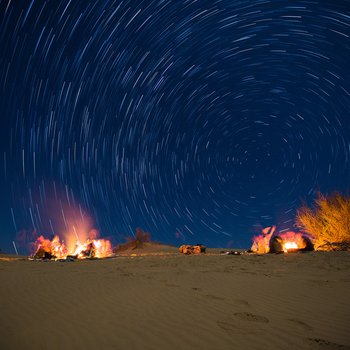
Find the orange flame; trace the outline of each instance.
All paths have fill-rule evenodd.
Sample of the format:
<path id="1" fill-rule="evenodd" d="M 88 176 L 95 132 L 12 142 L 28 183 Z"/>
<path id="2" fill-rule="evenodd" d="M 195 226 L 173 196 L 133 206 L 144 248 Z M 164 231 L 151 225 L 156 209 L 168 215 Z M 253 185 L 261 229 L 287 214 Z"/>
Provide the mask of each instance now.
<path id="1" fill-rule="evenodd" d="M 303 236 L 303 234 L 294 232 L 293 231 L 289 231 L 287 232 L 279 235 L 281 238 L 283 242 L 283 249 L 285 253 L 292 250 L 298 249 L 302 249 L 306 247 L 306 242 Z"/>
<path id="2" fill-rule="evenodd" d="M 110 241 L 108 240 L 100 239 L 96 240 L 92 240 L 88 239 L 84 243 L 80 243 L 79 241 L 76 242 L 76 246 L 75 249 L 71 255 L 76 256 L 81 259 L 86 258 L 102 258 L 110 256 L 112 253 L 112 246 Z"/>
<path id="3" fill-rule="evenodd" d="M 57 235 L 50 241 L 51 240 L 44 238 L 42 235 L 37 238 L 35 245 L 36 249 L 34 256 L 37 255 L 37 256 L 44 257 L 50 255 L 54 256 L 59 259 L 67 256 L 67 249 L 64 244 L 65 243 L 61 243 L 59 238 Z"/>
<path id="4" fill-rule="evenodd" d="M 307 239 L 311 240 L 312 238 L 305 234 L 293 232 L 294 231 L 289 231 L 282 234 L 278 234 L 278 236 L 282 242 L 282 246 L 283 252 L 287 253 L 295 250 L 302 249 L 306 248 L 307 244 Z M 273 237 L 273 233 L 275 232 L 276 226 L 268 227 L 263 230 L 261 235 L 253 237 L 253 243 L 251 249 L 252 252 L 260 254 L 269 253 L 270 251 L 270 242 Z"/>
<path id="5" fill-rule="evenodd" d="M 253 243 L 251 249 L 254 252 L 260 254 L 268 253 L 269 251 L 269 243 L 272 236 L 276 229 L 276 225 L 272 227 L 267 227 L 262 230 L 262 234 L 258 236 L 253 237 Z"/>
<path id="6" fill-rule="evenodd" d="M 63 241 L 62 243 L 57 235 L 51 240 L 46 239 L 42 236 L 39 237 L 36 242 L 36 249 L 33 257 L 39 258 L 60 259 L 66 259 L 69 255 L 79 259 L 94 258 L 103 258 L 108 257 L 112 255 L 112 245 L 109 240 L 101 239 L 88 239 L 82 243 L 77 239 L 75 243 L 69 250 Z"/>
<path id="7" fill-rule="evenodd" d="M 287 251 L 293 249 L 297 249 L 299 248 L 297 244 L 298 243 L 292 242 L 285 242 L 283 246 L 284 246 L 284 251 L 287 252 L 289 252 Z"/>

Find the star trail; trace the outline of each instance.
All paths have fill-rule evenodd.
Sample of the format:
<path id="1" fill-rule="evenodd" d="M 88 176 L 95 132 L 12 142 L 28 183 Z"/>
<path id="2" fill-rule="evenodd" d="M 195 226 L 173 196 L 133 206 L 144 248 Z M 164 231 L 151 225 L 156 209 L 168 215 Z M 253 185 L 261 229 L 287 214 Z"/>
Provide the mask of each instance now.
<path id="1" fill-rule="evenodd" d="M 131 235 L 137 226 L 151 232 L 153 239 L 166 243 L 190 242 L 218 246 L 247 247 L 252 235 L 263 227 L 275 224 L 282 230 L 293 228 L 296 208 L 304 201 L 310 201 L 317 191 L 348 191 L 350 183 L 350 1 L 225 0 L 211 1 L 168 0 L 28 1 L 0 0 L 0 82 L 1 96 L 0 145 L 2 164 L 0 168 L 1 214 L 0 248 L 8 249 L 19 232 L 55 233 L 66 226 L 72 212 L 91 217 L 94 225 L 102 234 L 117 239 Z"/>

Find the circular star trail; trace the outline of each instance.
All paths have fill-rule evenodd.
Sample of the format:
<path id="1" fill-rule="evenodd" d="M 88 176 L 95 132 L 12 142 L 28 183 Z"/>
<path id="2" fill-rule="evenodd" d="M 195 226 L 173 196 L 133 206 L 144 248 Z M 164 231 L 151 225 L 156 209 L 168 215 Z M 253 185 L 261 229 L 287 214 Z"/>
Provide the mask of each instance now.
<path id="1" fill-rule="evenodd" d="M 22 1 L 0 0 L 0 28 L 1 148 L 2 152 L 1 189 L 2 193 L 1 220 L 6 232 L 1 240 L 5 246 L 19 230 L 49 232 L 58 230 L 68 207 L 91 216 L 102 234 L 115 237 L 128 236 L 139 226 L 151 232 L 153 239 L 171 243 L 183 240 L 221 246 L 228 244 L 247 246 L 254 230 L 276 223 L 281 230 L 293 227 L 295 211 L 302 201 L 312 199 L 316 191 L 348 191 L 350 183 L 350 87 L 349 83 L 350 31 L 350 1 L 232 1 L 228 0 L 208 1 L 163 0 L 85 1 Z"/>

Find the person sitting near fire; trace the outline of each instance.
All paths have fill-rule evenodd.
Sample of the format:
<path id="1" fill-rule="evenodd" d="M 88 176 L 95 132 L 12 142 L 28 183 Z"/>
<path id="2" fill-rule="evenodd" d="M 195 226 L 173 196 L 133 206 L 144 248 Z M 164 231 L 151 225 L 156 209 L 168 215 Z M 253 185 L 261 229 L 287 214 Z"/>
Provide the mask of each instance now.
<path id="1" fill-rule="evenodd" d="M 82 251 L 82 255 L 89 258 L 93 258 L 95 254 L 93 242 L 90 242 L 88 245 L 86 250 L 84 251 Z"/>

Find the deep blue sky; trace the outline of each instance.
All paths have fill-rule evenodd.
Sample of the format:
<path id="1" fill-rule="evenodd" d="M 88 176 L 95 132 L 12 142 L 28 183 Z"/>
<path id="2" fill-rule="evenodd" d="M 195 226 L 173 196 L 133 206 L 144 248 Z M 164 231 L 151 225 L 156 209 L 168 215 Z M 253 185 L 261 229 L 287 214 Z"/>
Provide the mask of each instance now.
<path id="1" fill-rule="evenodd" d="M 72 216 L 89 215 L 101 234 L 117 241 L 130 234 L 139 226 L 151 232 L 153 238 L 165 243 L 200 242 L 213 246 L 248 247 L 253 234 L 265 226 L 276 224 L 280 230 L 293 228 L 296 209 L 303 200 L 310 202 L 317 191 L 348 191 L 350 183 L 350 1 L 267 1 L 249 0 L 187 1 L 183 0 L 65 1 L 0 1 L 0 148 L 1 152 L 0 181 L 0 248 L 9 250 L 17 232 L 53 234 L 66 230 Z"/>

